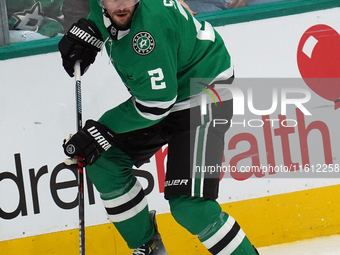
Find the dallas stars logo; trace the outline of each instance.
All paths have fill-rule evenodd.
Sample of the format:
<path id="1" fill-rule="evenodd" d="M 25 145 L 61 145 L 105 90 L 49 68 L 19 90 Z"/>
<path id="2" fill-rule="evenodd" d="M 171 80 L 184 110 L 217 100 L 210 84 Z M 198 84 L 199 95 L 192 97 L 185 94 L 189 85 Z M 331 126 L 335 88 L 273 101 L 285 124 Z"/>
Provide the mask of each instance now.
<path id="1" fill-rule="evenodd" d="M 14 13 L 13 16 L 17 21 L 15 25 L 14 24 L 14 28 L 22 30 L 26 30 L 37 31 L 43 22 L 44 20 L 44 14 L 41 10 L 41 6 L 40 2 L 38 2 L 34 4 L 30 10 L 25 10 L 24 12 L 18 13 Z"/>
<path id="2" fill-rule="evenodd" d="M 154 50 L 155 46 L 155 41 L 151 34 L 147 32 L 138 32 L 133 38 L 133 43 L 132 41 L 133 48 L 136 53 L 140 55 L 145 55 L 149 54 Z"/>

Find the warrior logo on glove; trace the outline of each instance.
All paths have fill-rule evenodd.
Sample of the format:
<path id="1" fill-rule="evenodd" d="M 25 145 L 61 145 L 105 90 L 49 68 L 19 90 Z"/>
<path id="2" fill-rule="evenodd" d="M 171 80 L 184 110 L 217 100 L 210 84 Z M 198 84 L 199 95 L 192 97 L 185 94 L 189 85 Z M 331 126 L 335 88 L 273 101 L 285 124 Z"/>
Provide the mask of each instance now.
<path id="1" fill-rule="evenodd" d="M 87 130 L 102 148 L 106 151 L 112 146 L 101 134 L 96 128 L 95 126 L 90 127 L 92 128 L 87 129 Z"/>
<path id="2" fill-rule="evenodd" d="M 115 133 L 100 123 L 93 120 L 88 120 L 85 124 L 84 128 L 79 131 L 75 134 L 65 139 L 63 145 L 65 154 L 72 158 L 79 156 L 83 157 L 86 165 L 91 165 L 99 158 L 102 153 L 112 147 L 114 136 L 115 138 Z"/>
<path id="3" fill-rule="evenodd" d="M 69 33 L 71 33 L 76 36 L 84 42 L 88 43 L 98 48 L 98 50 L 101 50 L 104 42 L 100 39 L 96 38 L 98 37 L 93 36 L 85 31 L 78 27 L 77 24 L 74 24 L 69 31 Z M 92 31 L 93 34 L 95 34 L 95 32 L 89 25 L 87 28 Z"/>

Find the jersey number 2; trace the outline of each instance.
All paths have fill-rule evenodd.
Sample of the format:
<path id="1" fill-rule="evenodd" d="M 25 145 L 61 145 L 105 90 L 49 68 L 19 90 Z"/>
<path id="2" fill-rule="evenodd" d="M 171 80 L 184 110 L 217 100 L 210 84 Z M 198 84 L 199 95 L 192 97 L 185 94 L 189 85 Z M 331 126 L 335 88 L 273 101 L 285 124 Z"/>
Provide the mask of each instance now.
<path id="1" fill-rule="evenodd" d="M 149 76 L 151 76 L 151 86 L 153 90 L 157 90 L 166 88 L 166 83 L 163 81 L 162 80 L 164 79 L 164 75 L 162 69 L 160 68 L 159 68 L 152 70 L 148 71 Z"/>

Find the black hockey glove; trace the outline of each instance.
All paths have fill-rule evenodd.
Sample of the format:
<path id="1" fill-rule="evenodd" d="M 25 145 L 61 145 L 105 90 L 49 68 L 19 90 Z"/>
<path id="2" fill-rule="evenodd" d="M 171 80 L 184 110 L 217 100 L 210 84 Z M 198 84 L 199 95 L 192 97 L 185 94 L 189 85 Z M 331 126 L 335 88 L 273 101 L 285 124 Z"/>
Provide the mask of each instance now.
<path id="1" fill-rule="evenodd" d="M 73 24 L 70 29 L 63 37 L 60 41 L 58 45 L 59 50 L 61 54 L 63 62 L 63 66 L 66 71 L 70 77 L 74 77 L 74 66 L 76 61 L 79 60 L 81 61 L 81 75 L 83 75 L 91 64 L 95 61 L 95 58 L 98 52 L 102 49 L 103 43 L 103 39 L 101 34 L 99 30 L 94 26 L 86 19 L 82 17 L 78 22 Z"/>
<path id="2" fill-rule="evenodd" d="M 64 139 L 63 146 L 65 154 L 73 159 L 77 156 L 83 156 L 85 165 L 92 165 L 95 161 L 99 159 L 101 153 L 108 150 L 112 145 L 112 141 L 115 135 L 116 134 L 105 126 L 93 120 L 87 120 L 82 130 L 79 131 L 68 139 Z M 68 164 L 72 164 L 72 159 L 64 163 Z"/>

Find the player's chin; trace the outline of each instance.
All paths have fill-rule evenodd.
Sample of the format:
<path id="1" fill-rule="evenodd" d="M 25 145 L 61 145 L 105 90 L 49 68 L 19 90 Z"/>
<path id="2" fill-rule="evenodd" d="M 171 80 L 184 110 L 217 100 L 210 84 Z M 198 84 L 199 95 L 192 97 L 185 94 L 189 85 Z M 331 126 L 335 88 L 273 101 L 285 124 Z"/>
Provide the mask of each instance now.
<path id="1" fill-rule="evenodd" d="M 115 20 L 116 25 L 118 29 L 122 30 L 126 30 L 130 28 L 131 26 L 131 19 L 127 19 L 125 20 Z"/>

